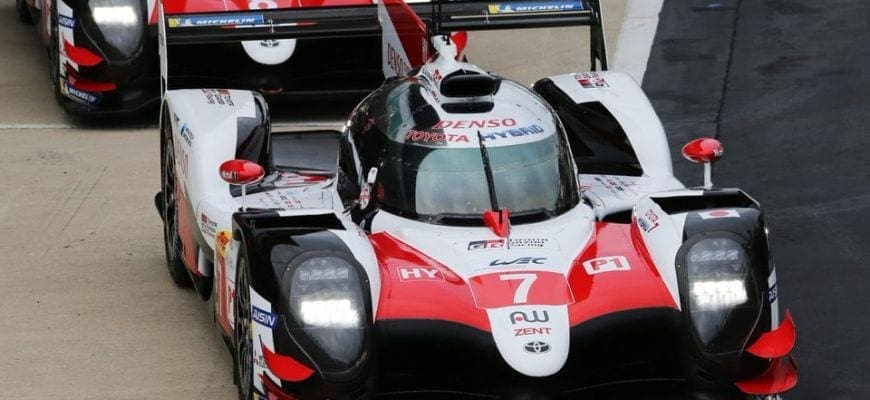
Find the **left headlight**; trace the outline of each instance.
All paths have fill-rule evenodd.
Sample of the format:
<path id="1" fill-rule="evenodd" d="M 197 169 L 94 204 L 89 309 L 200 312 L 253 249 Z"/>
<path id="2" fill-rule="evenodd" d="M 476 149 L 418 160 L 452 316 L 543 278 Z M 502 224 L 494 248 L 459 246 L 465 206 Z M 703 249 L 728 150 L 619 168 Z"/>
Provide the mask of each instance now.
<path id="1" fill-rule="evenodd" d="M 316 345 L 305 350 L 312 353 L 319 367 L 327 372 L 339 373 L 347 370 L 359 360 L 364 349 L 365 331 L 367 320 L 367 312 L 363 284 L 363 279 L 355 266 L 343 257 L 323 254 L 309 255 L 302 254 L 292 261 L 288 273 L 284 274 L 283 286 L 286 290 L 287 306 L 296 322 L 296 331 L 302 333 Z"/>
<path id="2" fill-rule="evenodd" d="M 88 3 L 92 19 L 105 41 L 121 54 L 127 57 L 131 56 L 139 49 L 143 36 L 145 22 L 143 14 L 143 6 L 139 0 L 90 0 Z"/>
<path id="3" fill-rule="evenodd" d="M 685 254 L 685 264 L 687 273 L 688 305 L 691 319 L 699 338 L 708 351 L 730 351 L 745 329 L 739 329 L 745 322 L 742 314 L 740 309 L 754 309 L 753 300 L 754 285 L 751 274 L 751 260 L 745 246 L 734 239 L 722 236 L 712 236 L 693 242 Z"/>

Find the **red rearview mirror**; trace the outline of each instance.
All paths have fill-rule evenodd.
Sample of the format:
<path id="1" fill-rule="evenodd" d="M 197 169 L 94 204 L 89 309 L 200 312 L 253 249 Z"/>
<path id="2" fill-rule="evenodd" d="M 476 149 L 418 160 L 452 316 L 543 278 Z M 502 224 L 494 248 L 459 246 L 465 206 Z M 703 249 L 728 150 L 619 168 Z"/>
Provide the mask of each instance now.
<path id="1" fill-rule="evenodd" d="M 229 160 L 221 164 L 219 169 L 221 178 L 228 183 L 234 185 L 245 185 L 257 182 L 263 178 L 265 174 L 264 169 L 256 163 L 245 160 Z"/>
<path id="2" fill-rule="evenodd" d="M 682 148 L 682 153 L 685 158 L 696 163 L 712 163 L 718 160 L 724 153 L 724 148 L 719 140 L 712 138 L 700 138 L 691 141 Z"/>

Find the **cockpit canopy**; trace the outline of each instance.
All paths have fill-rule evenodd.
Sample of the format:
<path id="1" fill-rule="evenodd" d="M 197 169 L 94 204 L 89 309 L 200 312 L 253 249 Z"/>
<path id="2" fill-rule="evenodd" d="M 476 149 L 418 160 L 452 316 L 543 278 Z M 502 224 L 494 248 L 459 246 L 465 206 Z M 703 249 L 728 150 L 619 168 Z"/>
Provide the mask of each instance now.
<path id="1" fill-rule="evenodd" d="M 553 112 L 534 95 L 516 83 L 504 81 L 495 97 L 492 111 L 485 113 L 448 113 L 425 86 L 408 85 L 396 90 L 405 92 L 400 101 L 388 103 L 393 109 L 391 117 L 382 120 L 386 139 L 381 144 L 374 196 L 383 210 L 405 217 L 432 223 L 452 225 L 476 225 L 482 222 L 482 214 L 494 205 L 486 172 L 485 153 L 492 173 L 492 183 L 498 207 L 510 211 L 514 222 L 545 220 L 571 209 L 579 200 L 576 177 L 564 133 Z"/>

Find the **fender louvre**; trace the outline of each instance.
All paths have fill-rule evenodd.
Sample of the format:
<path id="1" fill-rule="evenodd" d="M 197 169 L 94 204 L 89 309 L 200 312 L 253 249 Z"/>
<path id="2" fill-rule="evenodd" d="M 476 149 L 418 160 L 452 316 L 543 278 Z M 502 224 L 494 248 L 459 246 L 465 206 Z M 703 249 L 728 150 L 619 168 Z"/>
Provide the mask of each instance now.
<path id="1" fill-rule="evenodd" d="M 623 127 L 606 107 L 601 102 L 588 102 L 577 104 L 548 77 L 537 82 L 533 86 L 534 91 L 552 105 L 564 127 L 576 162 L 581 173 L 588 174 L 607 174 L 637 176 L 644 175 L 640 163 Z"/>
<path id="2" fill-rule="evenodd" d="M 715 190 L 705 190 L 702 196 L 651 197 L 651 199 L 662 208 L 663 211 L 669 214 L 699 210 L 719 208 L 759 208 L 758 204 L 754 200 L 739 189 L 713 189 Z"/>
<path id="3" fill-rule="evenodd" d="M 237 214 L 233 219 L 242 220 L 248 220 L 251 227 L 259 230 L 264 229 L 276 228 L 285 229 L 289 228 L 302 230 L 313 229 L 346 230 L 336 215 L 332 213 L 311 215 L 287 216 L 282 217 L 273 212 L 262 212 L 258 213 Z"/>

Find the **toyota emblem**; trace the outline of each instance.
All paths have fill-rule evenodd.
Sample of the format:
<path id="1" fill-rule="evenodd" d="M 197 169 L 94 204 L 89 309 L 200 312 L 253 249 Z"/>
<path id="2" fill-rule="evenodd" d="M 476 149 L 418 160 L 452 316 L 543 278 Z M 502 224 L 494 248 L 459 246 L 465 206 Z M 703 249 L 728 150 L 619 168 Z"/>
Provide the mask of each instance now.
<path id="1" fill-rule="evenodd" d="M 534 354 L 539 354 L 546 353 L 550 351 L 550 346 L 548 343 L 540 341 L 535 341 L 527 343 L 524 347 L 525 351 Z"/>

